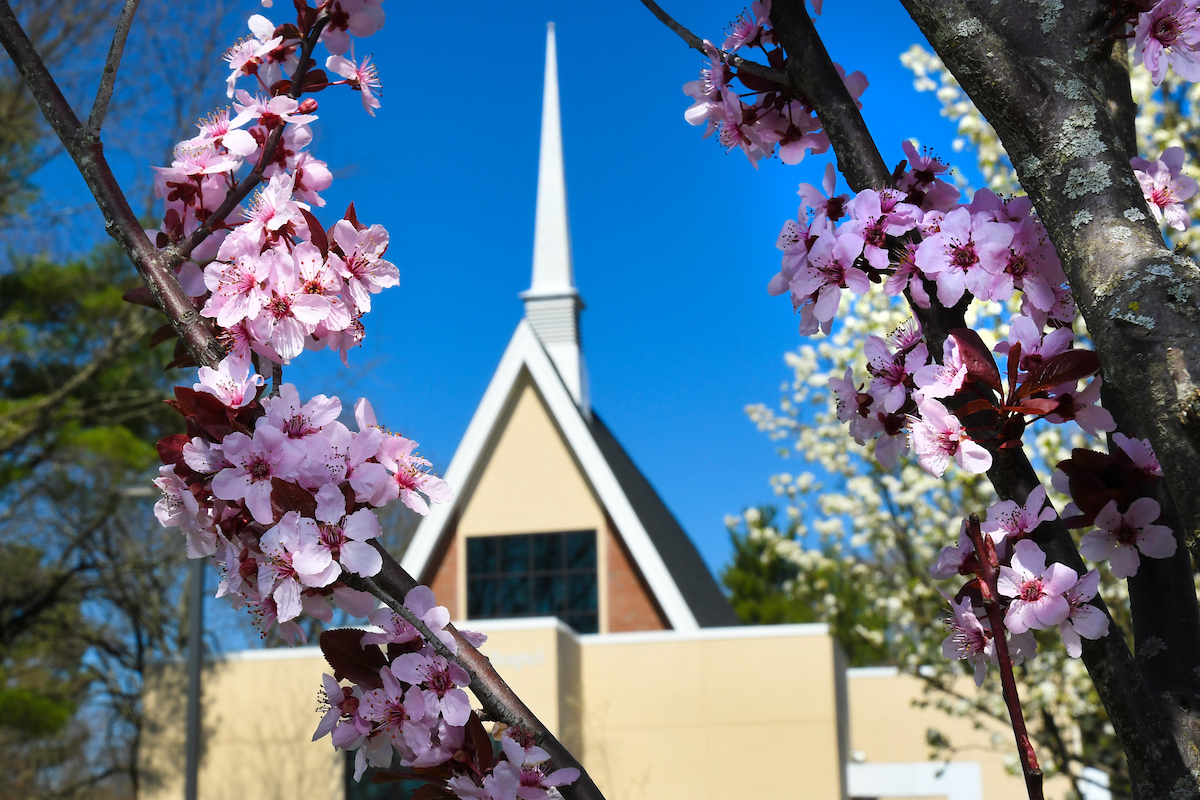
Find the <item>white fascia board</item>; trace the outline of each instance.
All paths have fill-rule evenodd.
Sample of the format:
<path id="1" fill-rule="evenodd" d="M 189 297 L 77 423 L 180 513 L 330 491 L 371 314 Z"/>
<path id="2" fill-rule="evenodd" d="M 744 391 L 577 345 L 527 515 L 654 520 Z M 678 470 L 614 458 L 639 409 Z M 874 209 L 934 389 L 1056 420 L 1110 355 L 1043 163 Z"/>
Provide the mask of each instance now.
<path id="1" fill-rule="evenodd" d="M 887 797 L 891 798 L 920 797 L 944 797 L 948 800 L 984 800 L 981 766 L 978 762 L 867 763 L 847 764 L 847 794 L 851 797 Z"/>
<path id="2" fill-rule="evenodd" d="M 401 563 L 408 573 L 418 578 L 432 556 L 439 539 L 462 497 L 466 496 L 479 458 L 518 379 L 522 366 L 526 367 L 601 503 L 611 518 L 672 627 L 675 631 L 698 631 L 699 625 L 591 434 L 579 410 L 528 321 L 522 318 L 444 476 L 455 493 L 455 499 L 449 503 L 432 506 L 429 514 L 421 522 Z"/>

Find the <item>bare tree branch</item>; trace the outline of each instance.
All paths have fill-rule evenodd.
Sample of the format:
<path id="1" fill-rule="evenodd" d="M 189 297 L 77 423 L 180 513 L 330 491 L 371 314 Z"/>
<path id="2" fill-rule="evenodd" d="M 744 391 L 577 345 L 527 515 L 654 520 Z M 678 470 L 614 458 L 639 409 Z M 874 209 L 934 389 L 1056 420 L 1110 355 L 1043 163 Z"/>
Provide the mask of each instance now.
<path id="1" fill-rule="evenodd" d="M 731 53 L 718 49 L 718 53 L 726 64 L 738 70 L 780 84 L 782 88 L 791 85 L 788 76 L 784 71 L 753 62 Z M 692 48 L 707 55 L 704 49 L 704 41 L 676 21 L 652 0 L 642 0 L 642 2 L 657 18 L 678 35 Z"/>
<path id="2" fill-rule="evenodd" d="M 126 0 L 117 24 L 101 78 L 101 80 L 87 125 L 87 131 L 93 136 L 98 136 L 111 98 L 116 77 L 127 39 L 140 0 Z"/>

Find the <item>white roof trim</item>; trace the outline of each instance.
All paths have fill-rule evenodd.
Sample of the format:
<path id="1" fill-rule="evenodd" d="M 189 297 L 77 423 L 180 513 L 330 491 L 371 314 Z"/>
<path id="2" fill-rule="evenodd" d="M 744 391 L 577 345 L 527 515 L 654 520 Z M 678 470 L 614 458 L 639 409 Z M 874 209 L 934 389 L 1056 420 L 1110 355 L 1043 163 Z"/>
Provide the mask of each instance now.
<path id="1" fill-rule="evenodd" d="M 699 625 L 591 434 L 578 408 L 528 321 L 523 319 L 519 324 L 444 476 L 456 495 L 450 503 L 433 505 L 428 515 L 421 522 L 401 563 L 408 572 L 418 578 L 432 556 L 441 535 L 471 483 L 478 479 L 478 461 L 513 390 L 523 367 L 527 369 L 602 505 L 610 516 L 673 629 L 677 631 L 697 631 Z"/>

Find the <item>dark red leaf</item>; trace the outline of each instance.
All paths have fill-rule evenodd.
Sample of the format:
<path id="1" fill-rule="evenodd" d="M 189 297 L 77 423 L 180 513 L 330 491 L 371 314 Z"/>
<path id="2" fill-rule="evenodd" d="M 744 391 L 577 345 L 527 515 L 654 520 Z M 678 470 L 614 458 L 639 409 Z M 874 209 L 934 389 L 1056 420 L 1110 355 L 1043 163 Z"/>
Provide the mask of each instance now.
<path id="1" fill-rule="evenodd" d="M 350 222 L 358 232 L 364 230 L 367 226 L 361 224 L 358 220 L 353 202 L 351 202 L 346 211 L 343 218 Z"/>
<path id="2" fill-rule="evenodd" d="M 168 323 L 155 330 L 151 337 L 150 343 L 150 347 L 155 347 L 163 342 L 175 337 L 177 335 L 172 326 Z"/>
<path id="3" fill-rule="evenodd" d="M 215 425 L 220 426 L 228 426 L 230 417 L 227 407 L 214 395 L 181 386 L 174 386 L 174 392 L 177 400 L 185 411 L 187 416 L 195 416 L 198 423 L 203 426 Z"/>
<path id="4" fill-rule="evenodd" d="M 277 520 L 287 513 L 293 511 L 299 512 L 302 516 L 315 517 L 316 511 L 316 501 L 312 493 L 295 483 L 277 478 L 272 478 L 271 502 L 273 517 Z"/>
<path id="5" fill-rule="evenodd" d="M 292 84 L 291 80 L 287 79 L 282 79 L 272 84 L 268 90 L 271 96 L 280 96 L 290 93 Z"/>
<path id="6" fill-rule="evenodd" d="M 1046 391 L 1065 384 L 1073 385 L 1078 381 L 1094 374 L 1100 369 L 1099 359 L 1093 351 L 1082 349 L 1072 349 L 1045 359 L 1037 366 L 1030 370 L 1017 394 L 1018 398 L 1026 397 L 1042 391 Z"/>
<path id="7" fill-rule="evenodd" d="M 160 439 L 157 443 L 157 448 L 159 456 L 163 464 L 177 464 L 182 463 L 183 459 L 182 454 L 182 447 L 188 443 L 190 439 L 186 434 L 176 434 Z"/>
<path id="8" fill-rule="evenodd" d="M 293 23 L 284 23 L 277 27 L 273 33 L 273 37 L 279 37 L 285 39 L 297 39 L 301 38 L 301 33 L 297 26 Z"/>
<path id="9" fill-rule="evenodd" d="M 990 411 L 994 412 L 997 410 L 994 404 L 991 400 L 984 398 L 980 398 L 969 402 L 956 409 L 953 413 L 961 420 L 970 415 L 986 411 Z"/>
<path id="10" fill-rule="evenodd" d="M 187 350 L 182 339 L 177 339 L 173 359 L 164 369 L 183 368 L 196 366 L 196 363 L 191 355 Z"/>
<path id="11" fill-rule="evenodd" d="M 1059 404 L 1059 400 L 1044 398 L 1026 398 L 1018 405 L 1010 406 L 1006 406 L 1004 410 L 1016 413 L 1035 415 L 1041 416 L 1053 413 L 1057 408 Z"/>
<path id="12" fill-rule="evenodd" d="M 958 328 L 950 331 L 950 335 L 957 343 L 960 354 L 967 369 L 969 378 L 982 383 L 998 393 L 1002 392 L 1001 377 L 994 359 L 978 333 L 970 329 Z"/>
<path id="13" fill-rule="evenodd" d="M 141 305 L 157 310 L 161 310 L 161 308 L 148 287 L 144 286 L 139 286 L 124 293 L 122 297 L 125 301 Z"/>
<path id="14" fill-rule="evenodd" d="M 383 683 L 379 673 L 381 668 L 387 665 L 387 660 L 382 651 L 375 645 L 362 646 L 360 642 L 365 632 L 354 629 L 335 629 L 322 632 L 319 638 L 319 645 L 324 656 L 334 671 L 334 677 L 339 680 L 346 680 L 368 689 L 383 689 Z"/>
<path id="15" fill-rule="evenodd" d="M 324 230 L 315 216 L 308 209 L 300 208 L 301 212 L 305 219 L 309 229 L 312 243 L 320 249 L 323 257 L 327 258 L 329 249 L 329 240 Z"/>
<path id="16" fill-rule="evenodd" d="M 412 800 L 444 800 L 444 798 L 453 798 L 456 796 L 447 790 L 432 784 L 426 784 L 415 791 L 412 796 Z"/>
<path id="17" fill-rule="evenodd" d="M 492 745 L 492 741 L 477 714 L 472 710 L 466 726 L 467 741 L 474 749 L 475 764 L 480 773 L 485 773 L 495 762 L 495 757 Z"/>
<path id="18" fill-rule="evenodd" d="M 739 70 L 736 76 L 749 90 L 756 92 L 768 92 L 777 90 L 781 87 L 773 81 L 753 75 L 745 71 Z"/>
<path id="19" fill-rule="evenodd" d="M 302 84 L 303 91 L 315 93 L 328 87 L 329 83 L 327 75 L 323 70 L 315 69 L 306 73 Z"/>

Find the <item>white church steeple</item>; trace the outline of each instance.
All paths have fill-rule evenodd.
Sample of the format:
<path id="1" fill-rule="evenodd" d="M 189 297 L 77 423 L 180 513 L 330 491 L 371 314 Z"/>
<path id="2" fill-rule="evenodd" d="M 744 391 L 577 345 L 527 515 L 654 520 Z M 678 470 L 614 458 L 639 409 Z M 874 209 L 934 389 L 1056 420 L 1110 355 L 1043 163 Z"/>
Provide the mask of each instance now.
<path id="1" fill-rule="evenodd" d="M 532 279 L 531 287 L 520 295 L 525 302 L 525 314 L 575 402 L 585 416 L 591 418 L 585 365 L 580 345 L 579 313 L 584 306 L 574 285 L 563 161 L 554 23 L 548 23 L 534 243 Z"/>

